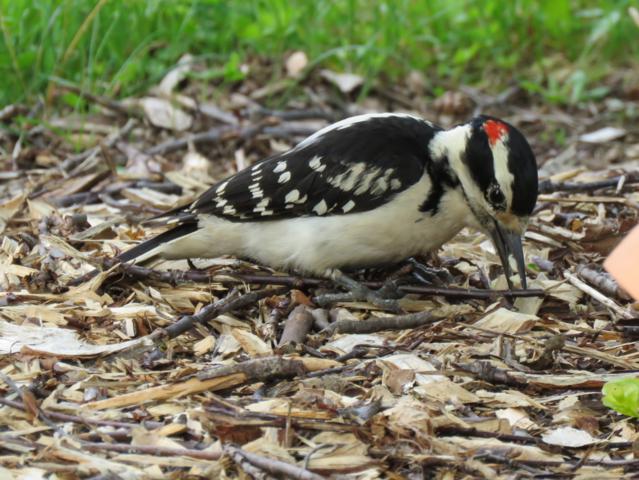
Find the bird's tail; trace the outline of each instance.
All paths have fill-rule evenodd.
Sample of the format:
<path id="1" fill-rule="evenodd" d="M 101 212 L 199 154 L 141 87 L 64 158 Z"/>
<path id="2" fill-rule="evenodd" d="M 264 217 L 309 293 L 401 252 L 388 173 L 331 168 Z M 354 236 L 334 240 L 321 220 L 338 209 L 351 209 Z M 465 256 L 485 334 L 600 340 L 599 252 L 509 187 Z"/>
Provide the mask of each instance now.
<path id="1" fill-rule="evenodd" d="M 198 229 L 197 223 L 193 222 L 189 222 L 181 224 L 170 230 L 164 232 L 126 251 L 116 257 L 119 262 L 123 263 L 135 260 L 136 264 L 152 258 L 160 253 L 164 245 L 194 232 Z"/>
<path id="2" fill-rule="evenodd" d="M 118 255 L 115 259 L 118 263 L 124 263 L 134 261 L 134 263 L 140 263 L 150 259 L 161 253 L 163 248 L 166 244 L 190 234 L 198 230 L 197 222 L 186 222 L 179 225 L 170 230 L 164 232 Z M 72 280 L 66 285 L 71 286 L 76 286 L 85 282 L 96 276 L 100 271 L 98 268 L 88 273 Z"/>

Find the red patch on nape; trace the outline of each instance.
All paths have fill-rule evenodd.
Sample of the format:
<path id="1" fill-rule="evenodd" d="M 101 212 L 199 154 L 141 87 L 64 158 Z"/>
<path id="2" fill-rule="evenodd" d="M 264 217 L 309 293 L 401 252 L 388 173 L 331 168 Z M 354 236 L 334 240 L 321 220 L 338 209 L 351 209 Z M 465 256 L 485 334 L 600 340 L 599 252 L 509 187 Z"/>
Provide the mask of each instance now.
<path id="1" fill-rule="evenodd" d="M 503 123 L 498 121 L 492 120 L 488 120 L 484 123 L 483 128 L 487 135 L 489 140 L 490 145 L 492 146 L 504 136 L 508 134 L 508 127 Z"/>

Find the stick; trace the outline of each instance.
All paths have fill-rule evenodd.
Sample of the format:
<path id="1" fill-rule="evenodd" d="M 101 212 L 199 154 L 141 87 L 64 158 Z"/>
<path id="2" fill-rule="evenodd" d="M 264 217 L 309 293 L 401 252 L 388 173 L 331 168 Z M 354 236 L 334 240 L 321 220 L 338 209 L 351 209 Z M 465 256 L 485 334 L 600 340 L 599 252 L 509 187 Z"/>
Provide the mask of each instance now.
<path id="1" fill-rule="evenodd" d="M 526 387 L 526 383 L 520 381 L 512 376 L 505 370 L 497 368 L 486 361 L 473 362 L 475 363 L 459 364 L 455 365 L 455 367 L 462 371 L 474 374 L 478 378 L 493 384 L 502 384 L 522 389 Z"/>
<path id="2" fill-rule="evenodd" d="M 95 419 L 62 413 L 48 410 L 40 409 L 49 419 L 64 422 L 70 422 L 78 424 L 88 425 L 107 426 L 115 428 L 123 428 L 130 429 L 142 425 L 148 428 L 153 429 L 161 427 L 166 424 L 162 422 L 152 421 L 145 421 L 141 423 L 133 423 L 110 420 Z M 21 402 L 4 398 L 0 398 L 0 403 L 19 410 L 26 411 L 25 405 Z"/>
<path id="3" fill-rule="evenodd" d="M 616 281 L 608 273 L 595 270 L 586 266 L 581 265 L 577 267 L 577 273 L 581 278 L 602 291 L 606 294 L 612 296 L 628 301 L 630 298 L 620 287 Z"/>
<path id="4" fill-rule="evenodd" d="M 274 110 L 262 107 L 255 110 L 254 113 L 263 117 L 276 117 L 282 120 L 289 121 L 317 119 L 323 119 L 333 123 L 344 116 L 331 111 L 317 109 L 301 110 Z"/>
<path id="5" fill-rule="evenodd" d="M 429 312 L 425 311 L 411 314 L 382 317 L 370 318 L 364 321 L 352 320 L 340 320 L 331 324 L 327 330 L 331 333 L 371 333 L 386 330 L 400 330 L 413 328 L 436 322 L 443 319 L 440 317 L 435 317 Z"/>
<path id="6" fill-rule="evenodd" d="M 101 149 L 99 144 L 86 150 L 80 154 L 69 157 L 59 165 L 60 170 L 66 173 L 71 171 L 88 158 L 97 155 Z M 130 118 L 122 128 L 112 136 L 104 140 L 104 146 L 111 148 L 119 141 L 133 130 L 137 123 L 135 119 Z"/>
<path id="7" fill-rule="evenodd" d="M 61 78 L 52 77 L 50 80 L 64 90 L 72 92 L 93 102 L 101 105 L 115 112 L 123 115 L 127 117 L 143 117 L 142 111 L 135 108 L 131 108 L 115 100 L 93 94 Z"/>
<path id="8" fill-rule="evenodd" d="M 176 457 L 185 456 L 198 459 L 212 461 L 219 460 L 222 456 L 222 452 L 214 452 L 191 449 L 183 448 L 185 449 L 155 446 L 148 446 L 140 445 L 136 446 L 128 444 L 110 443 L 102 443 L 82 441 L 80 444 L 83 449 L 94 452 L 107 451 L 123 453 L 137 453 L 160 456 L 167 456 Z"/>
<path id="9" fill-rule="evenodd" d="M 263 381 L 275 378 L 289 378 L 305 374 L 307 371 L 302 360 L 291 358 L 274 356 L 249 360 L 234 365 L 217 367 L 198 373 L 197 378 L 203 380 L 238 374 L 242 374 L 246 381 Z"/>
<path id="10" fill-rule="evenodd" d="M 567 192 L 586 192 L 609 188 L 617 188 L 621 182 L 626 185 L 639 183 L 639 173 L 633 172 L 624 175 L 615 177 L 608 179 L 599 181 L 582 183 L 577 183 L 563 182 L 555 183 L 548 179 L 540 182 L 539 185 L 539 193 L 544 194 L 562 191 Z"/>
<path id="11" fill-rule="evenodd" d="M 282 287 L 274 289 L 265 289 L 247 293 L 237 297 L 231 294 L 224 298 L 208 305 L 200 310 L 197 314 L 183 316 L 175 323 L 164 329 L 157 329 L 150 337 L 154 339 L 160 337 L 167 336 L 170 338 L 174 338 L 193 328 L 196 323 L 204 324 L 223 313 L 245 307 L 254 303 L 263 298 L 284 293 L 289 289 Z"/>
<path id="12" fill-rule="evenodd" d="M 568 272 L 564 272 L 564 277 L 572 284 L 580 290 L 601 303 L 616 313 L 621 317 L 625 319 L 631 319 L 635 317 L 632 314 L 621 307 L 614 301 L 581 280 L 574 275 Z"/>
<path id="13" fill-rule="evenodd" d="M 307 136 L 315 132 L 315 129 L 291 125 L 269 126 L 260 124 L 241 127 L 235 126 L 229 126 L 215 127 L 207 131 L 188 135 L 182 138 L 176 139 L 172 139 L 150 148 L 143 152 L 149 155 L 162 155 L 186 148 L 189 144 L 214 143 L 222 140 L 239 138 L 246 140 L 262 133 L 267 135 L 288 138 L 292 136 Z"/>
<path id="14" fill-rule="evenodd" d="M 301 480 L 324 480 L 324 477 L 316 474 L 296 465 L 294 465 L 278 460 L 265 457 L 245 451 L 238 447 L 233 445 L 225 445 L 224 452 L 231 457 L 235 457 L 239 456 L 247 461 L 251 464 L 275 476 L 283 476 L 294 479 Z"/>
<path id="15" fill-rule="evenodd" d="M 240 283 L 245 283 L 265 285 L 282 285 L 294 288 L 316 287 L 328 281 L 323 279 L 282 275 L 264 275 L 232 273 L 225 274 L 196 271 L 169 271 L 161 272 L 137 265 L 123 265 L 121 267 L 124 273 L 133 278 L 141 280 L 154 280 L 174 284 L 185 281 L 202 282 L 215 282 L 225 285 L 232 285 Z M 401 285 L 396 288 L 404 294 L 414 293 L 432 296 L 442 296 L 447 298 L 466 299 L 493 299 L 506 296 L 514 298 L 527 297 L 542 297 L 546 294 L 543 289 L 511 290 L 493 290 L 434 287 L 430 287 L 418 285 Z M 365 286 L 371 288 L 381 288 L 385 282 L 366 281 L 361 283 Z M 89 273 L 70 282 L 70 286 L 78 285 L 91 278 Z M 107 259 L 104 264 L 105 269 L 111 268 L 116 262 L 112 259 Z"/>
<path id="16" fill-rule="evenodd" d="M 203 143 L 212 143 L 217 142 L 225 138 L 233 138 L 243 136 L 250 132 L 254 135 L 258 133 L 262 127 L 247 127 L 223 126 L 211 128 L 207 131 L 187 135 L 179 139 L 171 139 L 148 149 L 144 153 L 148 155 L 162 155 L 186 148 L 190 144 L 196 145 Z"/>
<path id="17" fill-rule="evenodd" d="M 280 347 L 289 343 L 303 343 L 313 324 L 314 317 L 312 315 L 309 308 L 304 305 L 299 305 L 291 311 L 285 323 L 283 332 L 278 345 Z"/>

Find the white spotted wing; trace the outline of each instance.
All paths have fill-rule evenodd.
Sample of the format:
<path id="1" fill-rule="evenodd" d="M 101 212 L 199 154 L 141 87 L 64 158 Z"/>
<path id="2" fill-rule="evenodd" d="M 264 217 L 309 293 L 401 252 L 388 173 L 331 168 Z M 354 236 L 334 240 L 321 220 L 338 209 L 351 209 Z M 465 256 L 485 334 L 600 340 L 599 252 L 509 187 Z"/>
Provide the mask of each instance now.
<path id="1" fill-rule="evenodd" d="M 298 216 L 346 214 L 370 210 L 383 204 L 419 180 L 430 160 L 428 144 L 439 128 L 413 116 L 384 114 L 354 117 L 330 126 L 313 135 L 288 152 L 265 159 L 213 186 L 188 208 L 171 212 L 186 219 L 202 214 L 210 214 L 237 221 L 250 220 L 268 220 Z"/>

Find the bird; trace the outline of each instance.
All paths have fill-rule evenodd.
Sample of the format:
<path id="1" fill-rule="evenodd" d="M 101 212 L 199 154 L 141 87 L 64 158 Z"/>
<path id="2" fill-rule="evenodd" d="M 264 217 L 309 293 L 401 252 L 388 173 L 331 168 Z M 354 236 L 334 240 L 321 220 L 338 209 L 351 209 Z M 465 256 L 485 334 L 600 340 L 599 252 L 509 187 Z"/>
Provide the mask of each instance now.
<path id="1" fill-rule="evenodd" d="M 164 222 L 169 229 L 119 255 L 119 262 L 141 263 L 153 258 L 173 259 L 212 258 L 228 255 L 252 260 L 273 268 L 331 278 L 353 289 L 356 284 L 345 272 L 354 269 L 392 264 L 436 250 L 467 226 L 490 236 L 500 258 L 509 288 L 513 289 L 509 257 L 514 255 L 522 288 L 527 288 L 522 238 L 538 196 L 538 177 L 535 156 L 525 136 L 511 124 L 492 116 L 480 115 L 447 129 L 410 113 L 368 113 L 347 118 L 320 129 L 287 151 L 270 156 L 214 184 L 193 202 L 161 214 L 154 220 Z"/>

